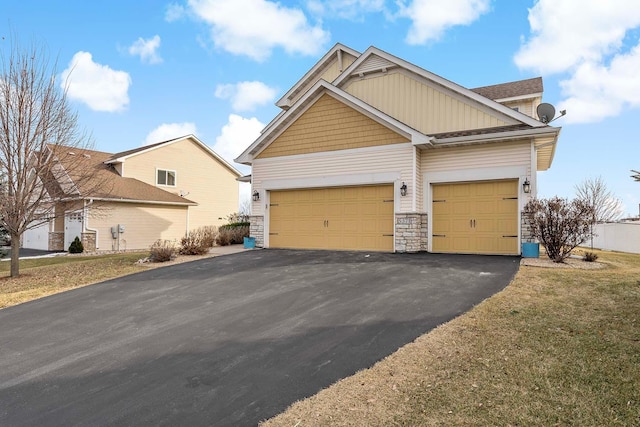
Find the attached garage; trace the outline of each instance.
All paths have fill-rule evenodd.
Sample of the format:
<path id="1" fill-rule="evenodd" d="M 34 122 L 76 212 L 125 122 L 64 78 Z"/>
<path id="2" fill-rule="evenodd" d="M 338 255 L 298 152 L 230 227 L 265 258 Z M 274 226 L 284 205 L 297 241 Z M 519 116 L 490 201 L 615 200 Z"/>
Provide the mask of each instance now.
<path id="1" fill-rule="evenodd" d="M 344 250 L 363 250 L 393 252 L 394 248 L 394 187 L 390 184 L 383 185 L 270 191 L 269 209 L 269 247 L 276 248 L 323 249 Z"/>
<path id="2" fill-rule="evenodd" d="M 49 233 L 50 227 L 49 222 L 45 222 L 25 231 L 22 237 L 23 241 L 22 247 L 24 248 L 42 250 L 49 250 Z"/>
<path id="3" fill-rule="evenodd" d="M 487 181 L 456 183 L 436 184 L 432 186 L 432 252 L 461 253 L 500 254 L 515 255 L 519 254 L 518 223 L 518 192 L 519 186 L 517 180 L 501 180 L 497 181 Z"/>

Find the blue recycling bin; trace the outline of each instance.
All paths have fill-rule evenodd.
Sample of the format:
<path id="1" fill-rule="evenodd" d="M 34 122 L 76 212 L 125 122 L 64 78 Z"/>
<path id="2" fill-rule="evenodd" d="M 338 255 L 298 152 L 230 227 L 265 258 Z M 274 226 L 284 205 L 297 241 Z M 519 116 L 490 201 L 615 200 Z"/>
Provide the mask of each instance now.
<path id="1" fill-rule="evenodd" d="M 255 237 L 244 237 L 244 248 L 247 249 L 254 249 L 255 247 L 256 240 Z"/>
<path id="2" fill-rule="evenodd" d="M 524 242 L 526 243 L 522 243 L 522 257 L 527 258 L 539 258 L 539 243 Z"/>

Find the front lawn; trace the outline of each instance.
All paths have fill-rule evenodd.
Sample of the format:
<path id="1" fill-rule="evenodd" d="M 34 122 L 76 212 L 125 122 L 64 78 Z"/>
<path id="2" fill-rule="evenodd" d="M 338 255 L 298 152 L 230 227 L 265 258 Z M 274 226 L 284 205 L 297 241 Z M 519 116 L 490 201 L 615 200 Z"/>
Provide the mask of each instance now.
<path id="1" fill-rule="evenodd" d="M 295 404 L 286 412 L 262 425 L 267 426 L 388 426 L 392 425 L 459 426 L 544 426 L 561 425 L 590 426 L 640 426 L 640 255 L 596 252 L 608 267 L 598 270 L 548 269 L 537 267 L 522 267 L 511 284 L 503 291 L 480 304 L 471 311 L 423 336 L 372 367 L 337 383 L 310 398 Z"/>
<path id="2" fill-rule="evenodd" d="M 65 256 L 20 260 L 20 267 L 21 276 L 15 278 L 9 278 L 10 261 L 0 262 L 0 308 L 18 304 L 45 296 L 113 278 L 144 270 L 146 268 L 134 263 L 138 260 L 148 255 L 148 253 L 130 253 L 96 256 Z"/>

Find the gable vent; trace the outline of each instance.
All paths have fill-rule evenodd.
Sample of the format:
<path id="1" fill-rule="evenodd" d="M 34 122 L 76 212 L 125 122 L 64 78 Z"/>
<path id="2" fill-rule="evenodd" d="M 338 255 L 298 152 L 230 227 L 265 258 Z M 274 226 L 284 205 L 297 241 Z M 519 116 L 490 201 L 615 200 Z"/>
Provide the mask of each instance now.
<path id="1" fill-rule="evenodd" d="M 355 71 L 354 69 L 354 74 L 359 75 L 373 72 L 377 72 L 381 71 L 385 72 L 390 68 L 392 68 L 395 64 L 377 55 L 371 55 L 368 59 L 363 62 Z"/>

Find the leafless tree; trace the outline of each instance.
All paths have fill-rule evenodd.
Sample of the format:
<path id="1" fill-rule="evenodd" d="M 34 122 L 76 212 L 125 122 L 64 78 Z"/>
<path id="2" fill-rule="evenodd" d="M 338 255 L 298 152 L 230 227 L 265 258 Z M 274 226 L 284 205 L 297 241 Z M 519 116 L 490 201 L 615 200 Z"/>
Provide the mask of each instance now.
<path id="1" fill-rule="evenodd" d="M 635 170 L 631 170 L 632 174 L 631 176 L 635 181 L 640 182 L 640 171 Z"/>
<path id="2" fill-rule="evenodd" d="M 576 197 L 582 200 L 593 207 L 593 214 L 592 223 L 609 222 L 615 221 L 621 218 L 623 214 L 623 207 L 622 203 L 607 187 L 602 177 L 587 179 L 575 187 L 576 193 Z"/>
<path id="3" fill-rule="evenodd" d="M 12 42 L 7 51 L 0 51 L 0 175 L 0 226 L 4 227 L 10 235 L 12 244 L 10 273 L 13 278 L 19 275 L 19 254 L 20 238 L 26 230 L 36 227 L 64 213 L 58 206 L 62 200 L 80 196 L 81 191 L 88 192 L 91 184 L 92 171 L 86 171 L 87 158 L 72 150 L 91 147 L 91 138 L 78 127 L 77 113 L 72 110 L 56 76 L 56 62 L 50 62 L 47 51 L 36 43 L 24 48 L 17 42 Z"/>

